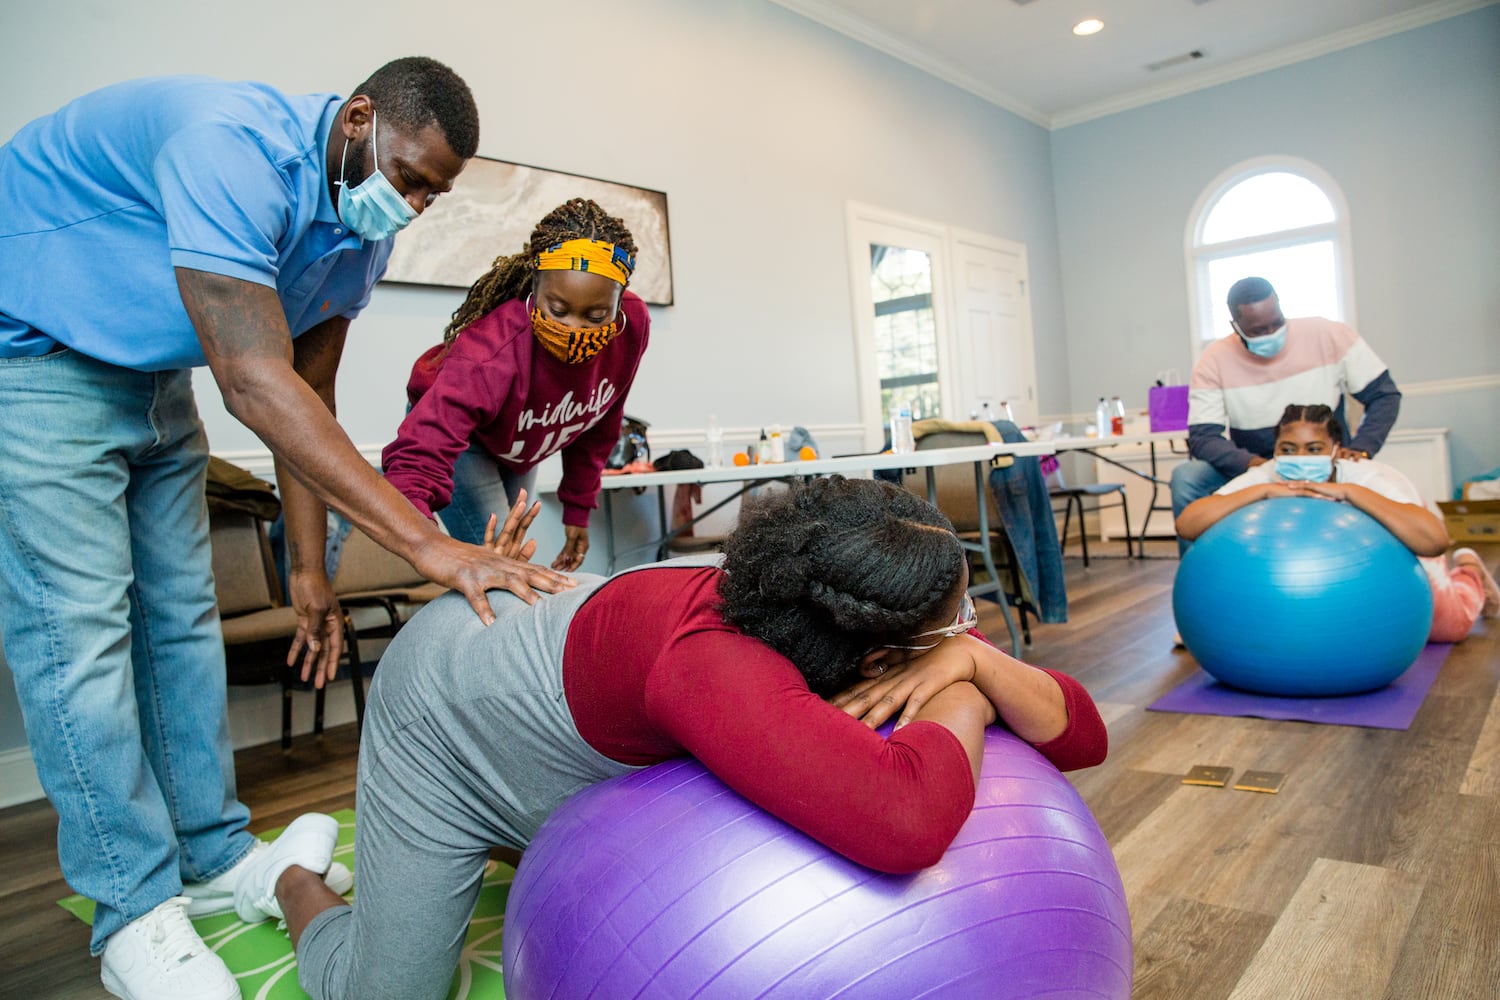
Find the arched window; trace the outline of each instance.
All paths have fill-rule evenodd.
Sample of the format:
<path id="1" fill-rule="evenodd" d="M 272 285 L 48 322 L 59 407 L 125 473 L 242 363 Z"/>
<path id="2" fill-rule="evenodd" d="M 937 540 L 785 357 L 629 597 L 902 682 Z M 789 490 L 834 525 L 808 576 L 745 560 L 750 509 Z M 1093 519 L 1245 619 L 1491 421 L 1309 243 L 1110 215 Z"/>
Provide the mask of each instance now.
<path id="1" fill-rule="evenodd" d="M 1331 177 L 1311 163 L 1286 157 L 1267 157 L 1241 163 L 1218 177 L 1201 195 L 1188 222 L 1187 247 L 1190 300 L 1192 304 L 1193 358 L 1197 357 L 1205 344 L 1228 333 L 1227 293 L 1235 281 L 1248 276 L 1263 276 L 1276 288 L 1286 316 L 1322 316 L 1353 324 L 1353 294 L 1348 232 L 1348 215 L 1343 196 Z"/>

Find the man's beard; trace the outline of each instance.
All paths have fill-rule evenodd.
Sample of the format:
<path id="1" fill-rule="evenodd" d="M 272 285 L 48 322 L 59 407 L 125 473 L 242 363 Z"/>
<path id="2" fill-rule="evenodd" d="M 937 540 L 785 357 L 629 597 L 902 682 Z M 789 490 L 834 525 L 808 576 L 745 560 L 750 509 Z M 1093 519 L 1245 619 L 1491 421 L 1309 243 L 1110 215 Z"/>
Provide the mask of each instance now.
<path id="1" fill-rule="evenodd" d="M 370 140 L 368 133 L 364 138 L 350 142 L 345 158 L 344 177 L 345 184 L 348 188 L 352 189 L 357 187 L 370 176 L 371 171 L 367 165 Z"/>

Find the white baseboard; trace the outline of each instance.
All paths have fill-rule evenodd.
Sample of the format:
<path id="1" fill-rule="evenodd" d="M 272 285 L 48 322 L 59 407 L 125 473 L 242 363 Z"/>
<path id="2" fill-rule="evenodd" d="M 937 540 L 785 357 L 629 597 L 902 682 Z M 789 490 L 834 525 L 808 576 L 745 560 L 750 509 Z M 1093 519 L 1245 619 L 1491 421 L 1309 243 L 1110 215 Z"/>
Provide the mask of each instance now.
<path id="1" fill-rule="evenodd" d="M 272 684 L 252 687 L 229 687 L 229 721 L 232 745 L 237 750 L 279 741 L 281 736 L 281 695 L 279 687 Z M 338 680 L 329 688 L 325 698 L 325 728 L 355 722 L 355 713 L 350 684 L 347 680 Z M 303 738 L 312 733 L 314 722 L 314 693 L 298 691 L 293 694 L 292 726 L 294 738 Z"/>
<path id="2" fill-rule="evenodd" d="M 29 749 L 25 746 L 0 752 L 0 809 L 44 798 L 43 791 Z"/>
<path id="3" fill-rule="evenodd" d="M 231 687 L 228 694 L 231 740 L 235 750 L 279 741 L 281 733 L 281 696 L 279 687 L 272 685 L 250 687 Z M 24 746 L 0 752 L 0 809 L 45 798 L 29 749 Z M 355 722 L 353 697 L 348 680 L 338 680 L 329 690 L 325 700 L 325 728 Z M 314 723 L 314 693 L 294 692 L 292 718 L 294 738 L 309 739 Z"/>

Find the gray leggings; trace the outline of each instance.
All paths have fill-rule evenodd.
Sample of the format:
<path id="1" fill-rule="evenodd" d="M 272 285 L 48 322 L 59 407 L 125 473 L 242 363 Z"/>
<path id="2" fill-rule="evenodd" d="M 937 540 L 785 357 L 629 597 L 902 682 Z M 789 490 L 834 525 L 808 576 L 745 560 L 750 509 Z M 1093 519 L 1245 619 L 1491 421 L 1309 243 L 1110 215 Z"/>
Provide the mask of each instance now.
<path id="1" fill-rule="evenodd" d="M 579 587 L 529 606 L 506 592 L 489 594 L 498 621 L 486 629 L 461 595 L 450 592 L 420 611 L 392 642 L 375 675 L 360 748 L 357 800 L 357 892 L 354 905 L 326 910 L 309 924 L 298 944 L 299 982 L 313 1000 L 442 1000 L 449 990 L 491 846 L 525 847 L 540 824 L 567 796 L 591 784 L 635 769 L 600 755 L 580 738 L 564 698 L 560 664 L 569 621 L 603 578 L 581 576 Z"/>

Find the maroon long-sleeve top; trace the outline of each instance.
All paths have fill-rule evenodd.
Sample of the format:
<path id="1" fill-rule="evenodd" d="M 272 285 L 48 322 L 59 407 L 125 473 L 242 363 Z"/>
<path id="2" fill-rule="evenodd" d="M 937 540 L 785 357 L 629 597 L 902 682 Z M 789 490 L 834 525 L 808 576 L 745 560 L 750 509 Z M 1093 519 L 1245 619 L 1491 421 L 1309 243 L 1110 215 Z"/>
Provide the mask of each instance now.
<path id="1" fill-rule="evenodd" d="M 975 788 L 968 756 L 954 733 L 936 722 L 916 721 L 885 738 L 813 693 L 792 662 L 724 621 L 718 610 L 718 567 L 641 569 L 612 579 L 584 604 L 570 623 L 563 659 L 564 690 L 579 733 L 594 749 L 614 760 L 639 766 L 690 754 L 746 798 L 852 860 L 884 872 L 910 872 L 936 863 L 972 810 Z M 1093 765 L 1103 760 L 1108 741 L 1104 725 L 1086 689 L 1070 676 L 1050 671 L 1063 691 L 1069 716 L 1065 732 L 1037 749 L 1062 770 Z"/>

